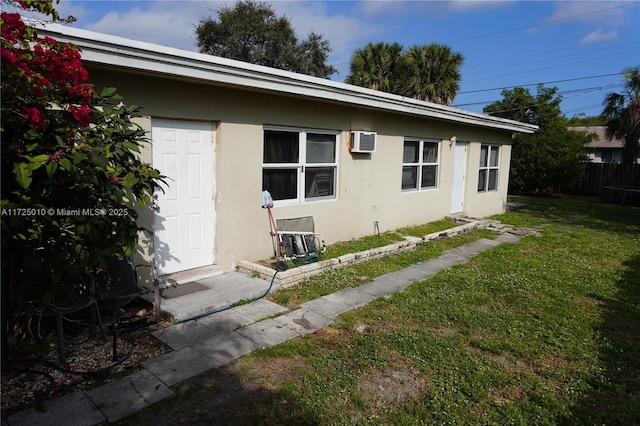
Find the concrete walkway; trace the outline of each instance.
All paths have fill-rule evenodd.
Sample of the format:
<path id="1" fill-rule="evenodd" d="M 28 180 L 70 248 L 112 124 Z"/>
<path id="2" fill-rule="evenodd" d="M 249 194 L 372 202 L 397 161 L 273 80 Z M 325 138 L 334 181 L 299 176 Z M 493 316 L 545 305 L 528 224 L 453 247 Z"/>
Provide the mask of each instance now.
<path id="1" fill-rule="evenodd" d="M 33 408 L 13 415 L 2 421 L 3 426 L 39 425 L 71 426 L 92 425 L 107 421 L 114 422 L 173 395 L 175 386 L 202 373 L 226 364 L 257 349 L 273 346 L 315 331 L 331 324 L 334 318 L 341 314 L 366 304 L 377 298 L 401 291 L 414 282 L 425 280 L 442 270 L 468 261 L 476 255 L 501 244 L 518 242 L 524 232 L 504 232 L 494 240 L 482 239 L 448 251 L 439 257 L 378 278 L 357 288 L 347 288 L 302 304 L 299 309 L 292 311 L 263 298 L 237 307 L 219 308 L 219 312 L 173 325 L 153 334 L 171 347 L 173 351 L 142 363 L 142 370 L 122 379 L 88 391 L 78 391 L 47 403 L 47 412 L 37 412 Z"/>

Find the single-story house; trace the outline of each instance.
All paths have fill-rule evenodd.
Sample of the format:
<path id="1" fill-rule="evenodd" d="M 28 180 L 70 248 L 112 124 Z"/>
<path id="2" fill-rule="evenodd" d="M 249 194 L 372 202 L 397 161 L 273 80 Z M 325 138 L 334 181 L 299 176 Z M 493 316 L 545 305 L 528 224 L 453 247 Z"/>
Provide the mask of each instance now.
<path id="1" fill-rule="evenodd" d="M 589 161 L 595 163 L 620 163 L 622 160 L 622 155 L 624 144 L 624 140 L 616 138 L 608 139 L 606 135 L 606 126 L 580 126 L 578 127 L 571 127 L 568 129 L 595 135 L 594 139 L 585 146 L 585 153 Z"/>
<path id="2" fill-rule="evenodd" d="M 145 116 L 140 122 L 153 141 L 141 157 L 169 177 L 167 192 L 158 195 L 158 212 L 149 209 L 140 213 L 141 224 L 155 231 L 153 237 L 142 240 L 141 259 L 155 265 L 160 276 L 178 281 L 232 271 L 239 260 L 261 260 L 273 256 L 269 217 L 261 202 L 262 190 L 268 190 L 274 198 L 273 214 L 277 218 L 314 216 L 315 226 L 329 244 L 402 227 L 438 220 L 454 212 L 479 217 L 505 212 L 512 139 L 514 133 L 535 133 L 536 126 L 299 74 L 54 24 L 39 33 L 79 46 L 89 74 L 98 91 L 103 87 L 115 86 L 128 104 L 142 105 Z"/>

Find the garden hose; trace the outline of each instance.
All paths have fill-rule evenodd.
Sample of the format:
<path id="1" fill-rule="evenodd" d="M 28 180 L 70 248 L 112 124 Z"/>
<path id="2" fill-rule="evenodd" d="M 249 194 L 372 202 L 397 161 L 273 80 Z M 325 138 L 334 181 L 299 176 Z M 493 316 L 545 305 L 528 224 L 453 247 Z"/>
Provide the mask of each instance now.
<path id="1" fill-rule="evenodd" d="M 219 309 L 211 311 L 178 321 L 172 323 L 173 325 L 178 324 L 184 323 L 193 320 L 195 320 L 211 315 L 231 309 L 238 305 L 231 305 L 226 307 Z M 270 284 L 268 288 L 265 293 L 258 297 L 246 303 L 250 303 L 259 300 L 263 298 L 271 292 L 276 275 L 280 271 L 276 270 L 272 277 Z"/>

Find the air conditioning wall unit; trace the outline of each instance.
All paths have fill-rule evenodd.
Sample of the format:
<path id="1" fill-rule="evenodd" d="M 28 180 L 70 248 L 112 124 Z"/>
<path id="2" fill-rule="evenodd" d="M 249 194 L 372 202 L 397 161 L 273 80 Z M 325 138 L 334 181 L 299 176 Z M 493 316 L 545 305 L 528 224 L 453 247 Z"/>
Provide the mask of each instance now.
<path id="1" fill-rule="evenodd" d="M 371 153 L 376 151 L 376 146 L 377 132 L 357 131 L 350 131 L 350 153 Z"/>

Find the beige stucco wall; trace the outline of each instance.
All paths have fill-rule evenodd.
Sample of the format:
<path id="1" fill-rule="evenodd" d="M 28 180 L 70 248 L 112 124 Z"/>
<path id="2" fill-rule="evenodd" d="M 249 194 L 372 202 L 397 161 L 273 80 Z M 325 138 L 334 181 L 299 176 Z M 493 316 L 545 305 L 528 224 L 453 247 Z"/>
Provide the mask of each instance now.
<path id="1" fill-rule="evenodd" d="M 502 212 L 506 201 L 511 137 L 509 133 L 435 120 L 400 115 L 342 105 L 240 90 L 132 74 L 118 74 L 90 68 L 92 81 L 98 86 L 115 86 L 128 104 L 140 104 L 146 117 L 140 124 L 150 132 L 153 118 L 204 120 L 215 124 L 215 237 L 216 262 L 225 270 L 232 270 L 239 260 L 255 260 L 269 258 L 273 253 L 267 210 L 261 208 L 263 140 L 263 126 L 283 126 L 292 128 L 340 131 L 337 155 L 338 173 L 335 199 L 275 206 L 272 213 L 278 218 L 314 215 L 317 229 L 329 244 L 374 233 L 374 221 L 381 231 L 438 220 L 450 213 L 454 150 L 448 139 L 455 135 L 458 140 L 468 142 L 466 169 L 465 213 L 478 217 Z M 406 136 L 440 140 L 438 189 L 412 192 L 401 192 L 403 142 Z M 478 194 L 477 189 L 480 143 L 503 144 L 500 151 L 499 189 L 493 192 Z M 350 154 L 347 149 L 349 129 L 376 131 L 378 135 L 376 152 L 371 154 Z M 153 250 L 151 238 L 143 244 L 144 258 L 151 262 Z M 141 212 L 141 225 L 152 228 L 153 213 Z M 141 154 L 146 161 L 151 161 L 151 152 L 147 150 Z"/>

